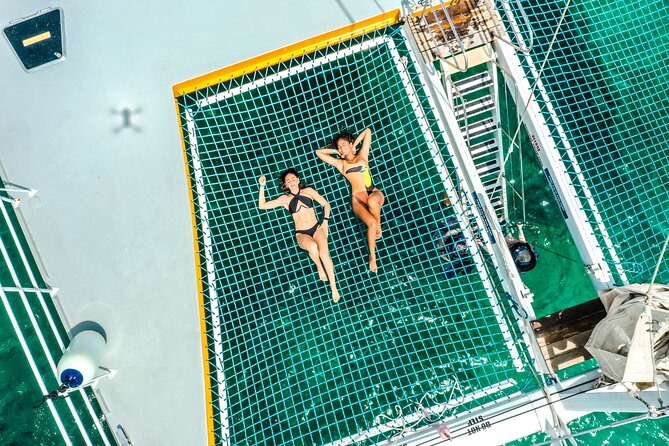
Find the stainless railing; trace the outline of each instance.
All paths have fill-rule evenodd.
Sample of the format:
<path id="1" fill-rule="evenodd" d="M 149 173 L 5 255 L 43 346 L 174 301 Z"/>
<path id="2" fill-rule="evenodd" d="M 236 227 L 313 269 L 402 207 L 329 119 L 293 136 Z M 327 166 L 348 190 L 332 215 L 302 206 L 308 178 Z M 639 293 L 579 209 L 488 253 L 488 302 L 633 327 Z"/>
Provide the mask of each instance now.
<path id="1" fill-rule="evenodd" d="M 534 34 L 530 24 L 529 19 L 520 1 L 521 0 L 513 0 L 516 8 L 520 14 L 523 21 L 527 29 L 529 40 L 529 45 L 526 45 L 521 33 L 515 16 L 511 8 L 511 0 L 495 0 L 495 4 L 491 4 L 486 0 L 482 0 L 491 13 L 496 10 L 496 3 L 505 13 L 506 17 L 509 22 L 512 31 L 518 41 L 517 45 L 502 36 L 508 33 L 500 23 L 493 21 L 496 29 L 495 37 L 501 41 L 526 54 L 530 52 L 533 46 L 534 40 Z"/>
<path id="2" fill-rule="evenodd" d="M 466 54 L 466 50 L 451 18 L 446 6 L 442 0 L 439 1 L 455 40 L 460 49 L 459 52 L 463 54 L 464 60 L 464 67 L 461 66 L 455 54 L 458 53 L 451 43 L 450 39 L 446 36 L 446 31 L 442 25 L 442 22 L 437 15 L 435 8 L 431 5 L 429 0 L 425 0 L 420 2 L 423 6 L 423 10 L 419 20 L 419 24 L 426 29 L 427 33 L 432 39 L 435 49 L 436 54 L 440 59 L 444 59 L 438 53 L 439 44 L 437 42 L 432 26 L 436 25 L 446 45 L 453 56 L 454 65 L 459 71 L 463 72 L 468 69 L 468 59 Z M 434 23 L 430 24 L 426 18 L 429 9 L 434 19 Z"/>
<path id="3" fill-rule="evenodd" d="M 511 46 L 518 51 L 526 54 L 530 52 L 534 43 L 534 34 L 527 15 L 520 0 L 470 0 L 470 5 L 478 9 L 479 5 L 485 9 L 490 19 L 486 22 L 491 25 L 485 29 L 497 39 Z M 422 12 L 418 21 L 425 33 L 432 41 L 436 58 L 445 59 L 440 53 L 439 48 L 445 45 L 453 57 L 453 62 L 448 62 L 461 72 L 466 71 L 470 65 L 463 40 L 457 30 L 447 7 L 461 3 L 461 0 L 451 1 L 448 6 L 443 0 L 436 2 L 428 0 L 418 0 L 417 7 L 422 6 Z M 500 11 L 504 11 L 510 29 L 506 29 L 501 21 Z M 517 15 L 527 31 L 527 43 L 521 32 Z M 440 5 L 445 17 L 440 18 L 437 12 Z M 462 54 L 463 63 L 455 56 Z M 443 45 L 438 42 L 439 35 L 443 41 Z M 453 34 L 451 39 L 448 35 L 449 31 Z M 432 21 L 427 18 L 431 17 Z"/>

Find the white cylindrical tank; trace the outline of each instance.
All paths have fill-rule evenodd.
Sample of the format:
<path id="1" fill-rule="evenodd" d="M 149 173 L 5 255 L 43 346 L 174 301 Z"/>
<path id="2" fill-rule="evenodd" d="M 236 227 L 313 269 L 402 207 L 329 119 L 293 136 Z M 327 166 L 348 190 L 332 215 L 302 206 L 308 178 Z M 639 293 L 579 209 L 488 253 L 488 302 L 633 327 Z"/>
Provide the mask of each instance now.
<path id="1" fill-rule="evenodd" d="M 70 344 L 64 352 L 58 364 L 57 371 L 60 383 L 66 385 L 70 388 L 76 388 L 88 384 L 95 376 L 99 367 L 106 348 L 106 340 L 101 334 L 95 331 L 87 330 L 75 335 Z"/>

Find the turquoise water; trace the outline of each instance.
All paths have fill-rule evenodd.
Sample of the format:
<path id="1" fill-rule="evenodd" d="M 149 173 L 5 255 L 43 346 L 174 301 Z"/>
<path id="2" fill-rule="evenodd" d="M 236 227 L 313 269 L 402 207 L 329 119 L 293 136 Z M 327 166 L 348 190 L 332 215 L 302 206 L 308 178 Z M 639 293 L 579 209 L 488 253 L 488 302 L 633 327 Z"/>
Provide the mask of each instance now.
<path id="1" fill-rule="evenodd" d="M 406 325 L 426 333 L 434 327 L 469 323 L 439 310 L 428 309 L 427 293 L 418 289 L 436 277 L 419 277 L 425 269 L 438 276 L 438 265 L 421 253 L 430 249 L 430 241 L 420 238 L 435 218 L 434 210 L 423 206 L 414 196 L 428 190 L 436 201 L 440 195 L 430 178 L 417 183 L 415 190 L 394 190 L 388 185 L 402 182 L 390 173 L 404 171 L 407 163 L 376 153 L 375 173 L 399 203 L 426 211 L 424 219 L 415 226 L 389 204 L 389 227 L 419 242 L 399 254 L 381 246 L 380 258 L 388 264 L 400 264 L 391 258 L 400 255 L 412 265 L 396 271 L 389 271 L 377 282 L 365 276 L 364 249 L 354 242 L 362 236 L 351 217 L 338 215 L 332 249 L 343 253 L 336 257 L 340 264 L 356 258 L 353 274 L 366 278 L 347 287 L 351 304 L 338 313 L 330 312 L 326 287 L 317 288 L 305 259 L 284 265 L 282 274 L 301 274 L 310 280 L 292 280 L 290 286 L 250 305 L 239 306 L 234 313 L 256 325 L 250 335 L 258 339 L 272 338 L 288 345 L 294 354 L 306 358 L 281 385 L 305 384 L 305 398 L 295 416 L 285 420 L 287 432 L 298 425 L 313 431 L 325 426 L 339 430 L 320 415 L 311 417 L 318 387 L 349 378 L 362 383 L 381 381 L 381 370 L 360 369 L 360 354 L 380 360 L 373 348 L 391 348 L 401 357 L 429 369 L 428 376 L 416 386 L 399 379 L 376 395 L 366 395 L 360 400 L 334 386 L 343 411 L 363 404 L 381 404 L 398 395 L 408 401 L 411 392 L 419 393 L 437 387 L 441 369 L 427 362 L 447 333 L 428 338 L 427 343 Z M 634 189 L 647 185 L 647 202 L 634 201 L 604 208 L 616 237 L 632 232 L 628 240 L 616 240 L 621 246 L 624 259 L 635 259 L 636 248 L 654 259 L 657 235 L 667 231 L 667 204 L 663 168 L 667 153 L 667 127 L 663 121 L 669 103 L 664 66 L 669 38 L 666 1 L 605 4 L 592 1 L 571 4 L 575 19 L 567 22 L 568 36 L 579 41 L 595 68 L 587 64 L 576 74 L 586 87 L 596 80 L 596 94 L 588 98 L 587 107 L 572 98 L 585 90 L 559 92 L 555 96 L 566 98 L 563 111 L 573 125 L 573 139 L 592 151 L 584 151 L 598 166 L 583 163 L 598 177 L 619 188 L 630 184 L 630 178 L 636 178 Z M 512 204 L 512 220 L 527 220 L 526 235 L 540 250 L 541 262 L 538 268 L 522 277 L 535 294 L 535 307 L 538 317 L 592 298 L 592 290 L 564 225 L 556 224 L 557 210 L 527 141 L 523 141 L 526 215 L 522 217 L 522 202 Z M 31 410 L 37 390 L 31 379 L 16 379 L 32 376 L 4 312 L 0 321 L 0 382 L 3 394 L 0 400 L 0 445 L 58 444 L 58 435 L 46 407 Z M 667 444 L 669 420 L 637 423 L 577 439 L 577 444 Z M 249 391 L 249 398 L 276 398 L 283 391 L 263 384 L 263 379 L 241 371 L 230 379 L 242 384 L 254 382 Z M 288 217 L 278 217 L 284 236 L 260 248 L 264 258 L 292 250 Z M 576 433 L 631 416 L 627 414 L 596 414 L 569 424 Z M 354 352 L 339 348 L 342 342 L 350 341 L 349 324 L 365 324 L 369 343 L 356 345 Z M 541 3 L 542 11 L 532 14 L 532 20 L 555 24 L 562 2 Z M 256 164 L 265 147 L 254 146 L 252 152 L 235 161 L 255 169 L 249 179 L 269 169 Z M 261 351 L 268 359 L 259 365 L 268 370 L 292 359 L 273 355 L 271 351 Z M 632 44 L 620 45 L 620 40 L 630 42 L 631 26 L 649 51 L 641 55 Z M 466 297 L 463 292 L 455 297 L 444 294 L 437 297 L 444 306 L 459 306 Z M 259 218 L 240 208 L 242 222 L 269 225 L 272 220 Z M 319 190 L 323 186 L 320 177 L 328 178 L 326 168 L 319 166 L 309 178 Z M 634 279 L 647 280 L 647 262 L 629 268 Z M 327 185 L 328 196 L 347 196 L 342 183 Z M 459 365 L 444 364 L 466 377 L 475 367 Z M 611 164 L 611 157 L 621 157 L 626 161 L 610 172 L 602 169 Z M 315 334 L 311 339 L 295 328 L 305 324 L 305 319 L 313 319 L 305 327 Z M 409 343 L 420 343 L 420 359 L 405 348 Z M 279 413 L 263 414 L 257 423 L 272 423 Z M 615 56 L 624 57 L 634 54 L 634 68 L 620 62 Z M 401 133 L 387 134 L 378 147 L 386 146 Z M 463 340 L 450 339 L 462 352 L 471 349 Z M 383 125 L 393 126 L 398 115 L 380 118 Z M 545 440 L 543 436 L 535 436 L 517 444 L 531 444 Z M 469 276 L 458 278 L 463 289 L 472 286 Z M 596 191 L 602 203 L 611 204 L 604 190 Z M 258 307 L 269 303 L 276 312 L 268 314 Z M 281 128 L 274 135 L 279 144 L 285 144 Z M 367 302 L 363 290 L 370 290 L 376 296 Z M 295 146 L 308 146 L 312 141 L 306 139 L 295 142 Z M 347 206 L 346 200 L 334 201 L 339 210 Z M 379 306 L 393 308 L 381 318 Z M 547 73 L 557 82 L 565 73 Z M 259 368 L 246 360 L 241 369 Z M 607 125 L 594 131 L 591 127 L 606 121 Z M 28 343 L 36 345 L 35 335 L 28 335 Z M 636 81 L 646 94 L 635 93 Z M 354 126 L 359 118 L 349 118 L 347 125 Z M 265 279 L 279 283 L 275 277 L 265 273 Z M 399 288 L 400 299 L 389 300 Z M 250 194 L 255 191 L 250 184 L 243 189 Z M 410 128 L 401 129 L 403 135 L 412 135 Z M 387 337 L 385 331 L 397 331 L 398 335 Z M 561 51 L 574 50 L 572 45 L 564 45 Z M 389 238 L 386 245 L 403 242 Z M 617 150 L 605 153 L 609 143 Z M 248 234 L 236 234 L 247 243 Z M 276 160 L 274 170 L 284 167 Z M 231 260 L 219 257 L 221 265 Z M 353 430 L 359 427 L 353 415 Z M 641 208 L 648 213 L 629 211 Z M 594 51 L 598 47 L 614 51 Z M 334 364 L 334 374 L 326 372 Z M 637 58 L 647 56 L 645 63 Z M 284 298 L 288 304 L 280 308 Z"/>
<path id="2" fill-rule="evenodd" d="M 669 6 L 666 1 L 648 0 L 633 3 L 588 1 L 572 2 L 543 74 L 543 80 L 593 196 L 617 254 L 621 259 L 629 282 L 648 281 L 669 227 L 669 192 L 666 186 L 666 160 L 669 153 L 669 124 L 666 119 L 668 103 L 666 86 L 669 82 L 669 74 L 666 69 L 666 56 L 669 52 Z M 545 56 L 564 2 L 552 1 L 528 8 L 536 34 L 534 59 L 538 65 Z M 669 280 L 669 264 L 665 258 L 658 278 L 661 283 Z M 563 150 L 566 170 L 577 183 L 577 172 Z M 586 211 L 594 228 L 596 218 L 587 205 Z M 596 229 L 595 235 L 604 247 L 604 235 Z M 585 192 L 577 187 L 578 196 L 584 197 Z M 605 251 L 610 263 L 615 260 Z"/>
<path id="3" fill-rule="evenodd" d="M 669 52 L 669 4 L 665 1 L 614 2 L 586 1 L 572 3 L 544 73 L 544 81 L 589 184 L 614 245 L 622 261 L 628 281 L 647 283 L 669 228 L 669 195 L 666 185 L 666 161 L 669 157 L 669 135 L 666 117 L 669 106 L 669 73 L 665 68 Z M 558 215 L 553 204 L 538 207 L 545 189 L 540 176 L 527 175 L 540 169 L 529 150 L 525 158 L 526 176 L 532 183 L 528 193 L 536 195 L 527 200 L 529 226 L 528 237 L 541 247 L 542 262 L 536 270 L 525 275 L 524 280 L 532 290 L 543 290 L 536 295 L 535 308 L 539 316 L 592 298 L 577 262 L 572 262 L 577 256 L 564 229 L 553 224 L 550 215 Z M 669 419 L 636 423 L 578 438 L 576 443 L 587 445 L 614 444 L 666 444 L 669 436 Z M 538 64 L 542 61 L 565 1 L 551 1 L 526 6 L 537 37 L 534 60 Z M 594 413 L 569 424 L 574 432 L 584 431 L 637 415 Z M 659 283 L 669 280 L 669 265 L 665 258 L 658 276 Z M 533 444 L 546 439 L 541 436 L 513 444 Z M 556 242 L 565 244 L 565 251 L 554 249 Z M 575 278 L 583 287 L 571 287 Z M 547 267 L 557 264 L 560 269 Z M 543 284 L 549 285 L 544 294 Z"/>
<path id="4" fill-rule="evenodd" d="M 0 445 L 40 445 L 47 446 L 65 443 L 46 404 L 33 408 L 43 397 L 9 317 L 9 313 L 2 304 L 0 312 L 0 391 Z M 48 391 L 55 390 L 58 386 L 45 352 L 40 343 L 37 332 L 42 334 L 46 348 L 57 363 L 62 353 L 56 336 L 67 342 L 67 333 L 58 319 L 56 310 L 48 293 L 42 293 L 45 304 L 41 304 L 37 293 L 27 292 L 25 305 L 18 292 L 6 292 L 7 302 L 33 358 L 40 377 Z M 0 215 L 0 240 L 7 250 L 11 262 L 11 266 L 3 260 L 0 264 L 0 285 L 4 287 L 45 287 L 29 248 L 20 230 L 18 221 L 11 205 L 3 201 L 0 206 L 4 206 L 12 226 L 18 229 L 18 244 L 14 240 L 5 219 Z M 100 422 L 108 439 L 111 435 L 93 393 L 89 391 L 83 396 L 78 392 L 72 393 L 69 399 L 76 415 L 93 444 L 102 444 L 100 433 L 94 423 L 94 417 Z M 62 421 L 65 431 L 75 445 L 85 444 L 84 438 L 76 424 L 75 416 L 62 398 L 53 402 Z M 28 263 L 24 264 L 20 257 L 19 248 L 25 251 Z M 86 409 L 84 398 L 88 400 L 93 408 L 94 416 Z M 51 327 L 47 319 L 49 313 L 55 320 L 55 329 Z M 34 274 L 36 284 L 29 279 L 29 270 Z M 31 320 L 29 314 L 34 314 L 35 324 Z M 16 281 L 11 275 L 12 268 L 16 275 Z"/>
<path id="5" fill-rule="evenodd" d="M 579 258 L 578 253 L 565 224 L 559 225 L 555 222 L 561 222 L 560 212 L 551 195 L 525 132 L 522 132 L 523 166 L 526 192 L 525 209 L 526 220 L 525 232 L 527 239 L 538 249 L 540 261 L 535 269 L 523 275 L 523 282 L 535 293 L 533 305 L 537 318 L 544 316 L 595 298 L 596 294 Z M 578 445 L 657 445 L 666 444 L 669 440 L 669 419 L 643 421 L 575 438 Z M 639 415 L 618 413 L 593 413 L 569 423 L 572 433 L 582 432 Z M 537 434 L 509 444 L 516 446 L 527 446 L 550 440 L 545 434 Z M 523 204 L 517 201 L 515 206 L 510 206 L 510 221 L 522 221 Z M 573 367 L 560 375 L 574 374 L 576 369 L 589 370 L 593 365 L 593 360 L 585 362 L 584 367 Z M 511 163 L 512 171 L 510 178 L 519 178 L 519 157 Z M 646 440 L 646 435 L 651 436 L 655 440 Z"/>

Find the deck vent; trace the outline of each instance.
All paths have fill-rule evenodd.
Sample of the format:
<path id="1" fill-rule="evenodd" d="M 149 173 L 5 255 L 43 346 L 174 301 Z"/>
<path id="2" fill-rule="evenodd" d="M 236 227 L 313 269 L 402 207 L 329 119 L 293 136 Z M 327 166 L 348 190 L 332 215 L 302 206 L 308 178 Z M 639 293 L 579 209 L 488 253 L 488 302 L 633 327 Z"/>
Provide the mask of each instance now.
<path id="1" fill-rule="evenodd" d="M 28 73 L 65 60 L 63 18 L 62 8 L 47 8 L 27 17 L 14 20 L 2 31 L 22 65 Z"/>

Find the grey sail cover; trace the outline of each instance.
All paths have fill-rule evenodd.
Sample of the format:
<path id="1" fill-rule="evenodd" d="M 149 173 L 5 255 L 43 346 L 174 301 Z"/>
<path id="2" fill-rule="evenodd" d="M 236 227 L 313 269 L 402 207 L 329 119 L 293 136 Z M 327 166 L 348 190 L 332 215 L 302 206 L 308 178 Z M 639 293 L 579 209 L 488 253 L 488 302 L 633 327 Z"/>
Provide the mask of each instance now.
<path id="1" fill-rule="evenodd" d="M 608 315 L 596 325 L 585 347 L 598 362 L 603 374 L 619 382 L 649 383 L 654 382 L 658 384 L 669 379 L 669 286 L 661 284 L 652 285 L 650 304 L 646 307 L 645 302 L 649 284 L 636 284 L 600 291 L 600 296 Z"/>

